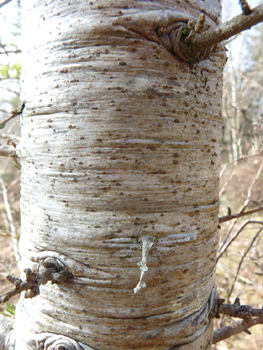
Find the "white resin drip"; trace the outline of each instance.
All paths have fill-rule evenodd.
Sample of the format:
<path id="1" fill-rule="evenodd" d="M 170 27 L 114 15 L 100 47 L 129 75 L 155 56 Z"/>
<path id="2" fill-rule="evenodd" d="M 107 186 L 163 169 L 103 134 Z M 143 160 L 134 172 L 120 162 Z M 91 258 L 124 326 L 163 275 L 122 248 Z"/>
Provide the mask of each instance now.
<path id="1" fill-rule="evenodd" d="M 143 276 L 148 269 L 147 264 L 146 266 L 147 255 L 153 245 L 154 241 L 154 238 L 148 236 L 144 236 L 143 238 L 142 236 L 142 260 L 137 264 L 140 268 L 141 271 L 140 280 L 136 287 L 134 289 L 134 293 L 137 293 L 141 288 L 145 288 L 146 286 L 145 282 L 143 280 L 142 282 Z"/>

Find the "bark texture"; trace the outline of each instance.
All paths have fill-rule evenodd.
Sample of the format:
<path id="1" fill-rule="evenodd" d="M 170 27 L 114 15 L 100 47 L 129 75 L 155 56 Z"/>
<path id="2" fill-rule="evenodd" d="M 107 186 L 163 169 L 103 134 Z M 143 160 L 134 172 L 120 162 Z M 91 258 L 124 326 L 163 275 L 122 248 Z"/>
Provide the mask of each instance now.
<path id="1" fill-rule="evenodd" d="M 219 23 L 220 1 L 171 1 L 167 0 L 141 1 L 100 0 L 96 1 L 22 0 L 24 47 L 23 48 L 22 99 L 25 104 L 22 119 L 22 139 L 20 150 L 22 164 L 21 197 L 22 225 L 21 250 L 23 267 L 27 268 L 50 256 L 60 259 L 68 268 L 72 277 L 62 284 L 47 284 L 40 287 L 40 295 L 32 299 L 21 298 L 17 307 L 15 333 L 15 350 L 53 348 L 55 341 L 67 348 L 68 337 L 74 339 L 71 349 L 96 349 L 100 350 L 153 349 L 210 349 L 212 325 L 208 318 L 210 307 L 209 297 L 214 284 L 215 262 L 218 238 L 218 173 L 222 120 L 221 113 L 221 94 L 224 54 L 218 49 L 210 58 L 191 65 L 182 61 L 153 39 L 156 28 L 168 26 L 179 18 L 197 18 L 204 12 L 211 23 Z M 155 15 L 151 25 L 140 21 L 140 32 L 133 29 L 138 25 L 138 18 L 147 18 L 149 11 L 153 11 Z M 133 293 L 141 278 L 147 286 Z M 65 335 L 59 340 L 51 334 Z"/>

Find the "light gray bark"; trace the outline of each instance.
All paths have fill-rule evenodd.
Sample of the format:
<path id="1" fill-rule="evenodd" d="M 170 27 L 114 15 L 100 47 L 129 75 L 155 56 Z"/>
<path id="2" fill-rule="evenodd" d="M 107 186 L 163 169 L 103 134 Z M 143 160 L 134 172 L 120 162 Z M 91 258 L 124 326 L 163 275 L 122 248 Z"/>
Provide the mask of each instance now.
<path id="1" fill-rule="evenodd" d="M 0 315 L 0 350 L 12 350 L 13 348 L 14 339 L 12 338 L 13 334 L 13 327 L 14 319 L 12 318 L 6 317 L 2 315 Z"/>
<path id="2" fill-rule="evenodd" d="M 215 262 L 218 238 L 218 173 L 222 120 L 221 107 L 222 70 L 225 59 L 220 47 L 209 59 L 189 65 L 173 55 L 157 39 L 153 31 L 177 21 L 199 16 L 204 10 L 210 23 L 219 21 L 220 5 L 218 0 L 207 2 L 193 0 L 182 4 L 171 1 L 70 1 L 55 0 L 49 1 L 23 0 L 22 4 L 24 41 L 23 48 L 22 99 L 26 106 L 23 112 L 20 149 L 22 169 L 21 188 L 22 235 L 20 243 L 23 267 L 31 267 L 42 259 L 52 256 L 62 261 L 73 275 L 66 283 L 40 286 L 40 295 L 32 299 L 21 298 L 17 307 L 15 328 L 16 350 L 52 348 L 55 343 L 74 349 L 82 348 L 103 350 L 150 349 L 211 349 L 212 324 L 208 317 L 212 301 L 210 295 L 214 284 Z M 147 286 L 133 293 L 140 280 Z M 64 336 L 60 339 L 51 337 L 51 333 Z M 149 10 L 154 12 L 152 24 L 149 17 Z"/>

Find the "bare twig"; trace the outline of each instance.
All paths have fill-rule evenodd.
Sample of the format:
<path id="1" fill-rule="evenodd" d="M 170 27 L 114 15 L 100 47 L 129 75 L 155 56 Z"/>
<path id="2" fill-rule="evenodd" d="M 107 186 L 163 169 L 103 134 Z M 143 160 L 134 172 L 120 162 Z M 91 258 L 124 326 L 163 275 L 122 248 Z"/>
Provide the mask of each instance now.
<path id="1" fill-rule="evenodd" d="M 224 165 L 220 173 L 220 178 L 222 177 L 227 167 L 229 167 L 229 166 L 242 160 L 253 158 L 257 157 L 262 156 L 263 152 L 262 151 L 253 155 L 249 155 L 240 157 Z"/>
<path id="2" fill-rule="evenodd" d="M 221 223 L 235 219 L 241 217 L 255 213 L 263 210 L 263 205 L 260 206 L 255 208 L 247 211 L 236 214 L 233 214 L 222 217 L 219 217 L 219 223 Z"/>
<path id="3" fill-rule="evenodd" d="M 252 189 L 254 185 L 258 179 L 262 171 L 263 167 L 263 163 L 261 163 L 261 164 L 256 175 L 254 179 L 251 183 L 248 189 L 248 192 L 246 201 L 244 203 L 242 208 L 240 212 L 241 213 L 245 210 L 251 198 Z"/>
<path id="4" fill-rule="evenodd" d="M 7 4 L 8 3 L 12 1 L 13 0 L 4 0 L 6 1 L 2 1 L 0 4 L 0 8 Z"/>
<path id="5" fill-rule="evenodd" d="M 13 141 L 16 143 L 19 143 L 21 139 L 21 137 L 16 135 L 10 134 L 0 134 L 0 138 L 1 138 Z"/>
<path id="6" fill-rule="evenodd" d="M 263 227 L 262 225 L 260 229 L 259 229 L 254 237 L 251 242 L 249 246 L 245 252 L 242 256 L 242 257 L 239 263 L 235 277 L 230 290 L 228 294 L 228 298 L 230 298 L 231 294 L 232 294 L 237 277 L 241 268 L 243 262 L 248 252 L 249 252 L 253 245 L 255 241 L 263 229 Z"/>
<path id="7" fill-rule="evenodd" d="M 1 295 L 0 296 L 0 303 L 4 303 L 7 302 L 10 298 L 16 295 L 21 293 L 23 291 L 34 290 L 36 294 L 39 294 L 38 288 L 37 277 L 37 273 L 33 273 L 30 268 L 26 270 L 28 271 L 24 271 L 31 277 L 25 278 L 27 279 L 23 282 L 20 278 L 16 278 L 10 275 L 7 275 L 6 279 L 15 286 L 12 289 L 5 293 Z"/>
<path id="8" fill-rule="evenodd" d="M 263 309 L 257 309 L 253 308 L 249 305 L 241 305 L 240 303 L 240 299 L 236 298 L 233 304 L 231 304 L 223 303 L 224 299 L 220 299 L 218 300 L 219 302 L 217 308 L 217 312 L 218 314 L 222 314 L 237 318 L 246 319 L 244 320 L 250 319 L 253 317 L 259 317 L 263 318 Z"/>
<path id="9" fill-rule="evenodd" d="M 16 91 L 8 88 L 2 87 L 0 87 L 2 89 L 9 92 L 16 94 L 18 97 L 20 95 L 19 92 Z M 1 110 L 2 112 L 9 113 L 7 111 Z"/>
<path id="10" fill-rule="evenodd" d="M 258 179 L 261 172 L 263 168 L 263 163 L 262 163 L 259 168 L 257 173 L 255 177 L 251 183 L 248 189 L 247 197 L 242 206 L 239 213 L 237 214 L 239 214 L 243 213 L 249 203 L 251 199 L 252 188 Z M 221 251 L 224 245 L 231 233 L 235 225 L 238 218 L 234 218 L 236 219 L 233 219 L 233 222 L 231 226 L 223 240 L 219 249 L 219 253 Z"/>
<path id="11" fill-rule="evenodd" d="M 1 109 L 0 108 L 0 112 L 4 113 L 9 114 L 9 112 L 5 110 Z"/>
<path id="12" fill-rule="evenodd" d="M 13 241 L 14 252 L 17 264 L 20 265 L 20 261 L 21 259 L 18 246 L 18 239 L 14 222 L 13 217 L 11 211 L 10 204 L 9 204 L 7 192 L 5 184 L 2 178 L 0 176 L 0 184 L 2 188 L 2 192 L 4 201 L 5 207 L 6 212 L 9 223 L 11 233 L 12 243 Z"/>
<path id="13" fill-rule="evenodd" d="M 21 50 L 17 49 L 18 50 L 5 50 L 4 52 L 0 52 L 0 54 L 4 54 L 17 53 L 21 53 Z"/>
<path id="14" fill-rule="evenodd" d="M 7 190 L 9 190 L 14 186 L 20 181 L 20 176 L 18 177 L 10 183 L 8 187 L 7 186 Z"/>
<path id="15" fill-rule="evenodd" d="M 241 14 L 222 24 L 203 32 L 203 33 L 194 36 L 191 40 L 189 45 L 189 49 L 193 52 L 197 52 L 205 50 L 210 48 L 219 43 L 232 37 L 241 32 L 246 30 L 259 23 L 263 21 L 263 4 L 262 4 L 252 9 L 251 13 L 247 15 Z"/>
<path id="16" fill-rule="evenodd" d="M 222 246 L 221 251 L 217 258 L 217 262 L 218 261 L 228 248 L 230 245 L 238 236 L 248 224 L 258 224 L 263 225 L 263 221 L 261 221 L 251 220 L 249 219 L 244 222 L 233 236 L 226 244 Z"/>
<path id="17" fill-rule="evenodd" d="M 10 290 L 0 295 L 0 303 L 4 303 L 8 301 L 12 296 L 19 294 L 23 291 L 26 291 L 25 298 L 32 298 L 39 294 L 39 286 L 45 284 L 50 280 L 52 284 L 55 283 L 62 283 L 66 281 L 70 275 L 67 267 L 60 261 L 52 257 L 48 257 L 39 264 L 35 264 L 32 270 L 28 268 L 24 270 L 26 279 L 24 280 L 9 275 L 5 278 L 11 283 L 15 286 Z"/>
<path id="18" fill-rule="evenodd" d="M 198 33 L 202 33 L 205 29 L 205 15 L 203 14 L 201 14 L 196 22 L 195 22 L 192 20 L 190 20 L 187 24 L 187 26 L 190 31 L 190 33 L 185 40 L 185 41 L 186 44 L 190 43 L 192 38 Z"/>
<path id="19" fill-rule="evenodd" d="M 240 275 L 237 277 L 237 281 L 238 280 L 244 284 L 244 283 L 249 285 L 253 285 L 254 286 L 262 291 L 263 288 L 262 285 L 260 285 Z M 233 276 L 235 276 L 235 272 L 232 271 L 229 267 L 222 263 L 222 261 L 219 261 L 217 264 L 217 269 L 221 269 L 221 270 L 227 277 L 226 272 L 227 272 Z"/>
<path id="20" fill-rule="evenodd" d="M 232 336 L 241 333 L 246 330 L 258 324 L 263 324 L 263 318 L 253 318 L 255 319 L 245 320 L 247 321 L 242 320 L 236 321 L 227 326 L 225 326 L 215 330 L 213 333 L 212 340 L 212 344 L 215 344 Z"/>
<path id="21" fill-rule="evenodd" d="M 233 177 L 236 173 L 236 169 L 234 169 L 231 174 L 229 178 L 222 187 L 219 192 L 219 196 L 223 195 L 222 194 L 225 190 L 228 184 L 229 184 Z"/>
<path id="22" fill-rule="evenodd" d="M 242 319 L 242 321 L 232 323 L 232 325 L 222 327 L 218 329 L 213 332 L 213 338 L 212 342 L 214 344 L 222 340 L 226 339 L 235 334 L 243 332 L 257 324 L 263 324 L 263 308 L 259 309 L 252 308 L 250 305 L 240 305 L 240 301 L 239 298 L 236 298 L 233 304 L 228 304 L 224 303 L 225 299 L 220 299 L 216 299 L 210 314 L 209 318 L 220 318 L 219 314 L 227 315 L 231 317 L 240 318 Z"/>
<path id="23" fill-rule="evenodd" d="M 236 35 L 233 37 L 232 37 L 229 39 L 223 42 L 223 44 L 224 46 L 229 44 L 236 39 L 239 35 L 238 33 L 237 35 Z"/>
<path id="24" fill-rule="evenodd" d="M 20 115 L 22 113 L 25 106 L 25 103 L 22 103 L 19 108 L 14 110 L 11 112 L 11 116 L 10 116 L 4 120 L 4 121 L 0 123 L 0 129 L 3 129 L 4 128 L 6 123 L 10 120 L 17 116 L 18 115 Z"/>

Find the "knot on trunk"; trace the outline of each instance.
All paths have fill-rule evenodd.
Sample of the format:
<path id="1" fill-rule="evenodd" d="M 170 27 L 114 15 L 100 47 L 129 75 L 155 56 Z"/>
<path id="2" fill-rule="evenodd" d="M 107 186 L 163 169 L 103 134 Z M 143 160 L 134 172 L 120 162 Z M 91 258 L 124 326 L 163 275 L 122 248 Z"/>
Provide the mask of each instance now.
<path id="1" fill-rule="evenodd" d="M 54 350 L 87 350 L 92 349 L 89 347 L 84 346 L 82 347 L 78 342 L 71 338 L 63 335 L 61 335 L 50 333 L 41 333 L 36 336 L 36 341 L 37 349 Z"/>
<path id="2" fill-rule="evenodd" d="M 211 55 L 216 48 L 216 44 L 204 50 L 195 50 L 193 46 L 190 45 L 193 38 L 197 35 L 209 29 L 209 26 L 205 22 L 205 16 L 203 13 L 197 20 L 191 19 L 186 23 L 184 22 L 177 22 L 173 24 L 166 28 L 162 27 L 158 28 L 157 34 L 164 47 L 175 54 L 179 58 L 183 61 L 190 63 L 197 62 L 201 60 L 206 59 Z"/>

